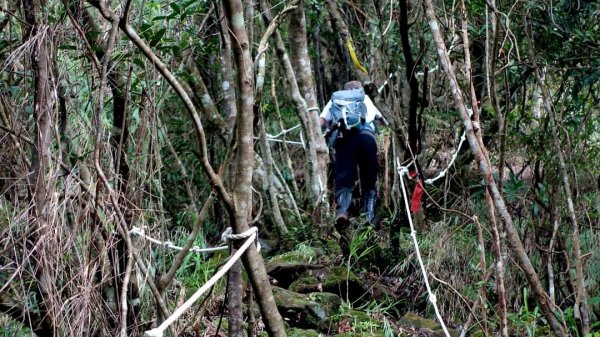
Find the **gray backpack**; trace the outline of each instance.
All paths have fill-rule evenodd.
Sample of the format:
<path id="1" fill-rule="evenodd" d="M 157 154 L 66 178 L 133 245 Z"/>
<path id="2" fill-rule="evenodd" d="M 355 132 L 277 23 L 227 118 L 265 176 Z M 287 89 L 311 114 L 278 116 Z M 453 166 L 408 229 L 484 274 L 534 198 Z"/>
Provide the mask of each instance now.
<path id="1" fill-rule="evenodd" d="M 342 90 L 334 92 L 331 99 L 332 103 L 330 110 L 334 122 L 337 123 L 340 127 L 348 130 L 353 129 L 360 129 L 364 128 L 366 113 L 366 107 L 364 103 L 365 93 L 363 88 L 358 89 Z"/>

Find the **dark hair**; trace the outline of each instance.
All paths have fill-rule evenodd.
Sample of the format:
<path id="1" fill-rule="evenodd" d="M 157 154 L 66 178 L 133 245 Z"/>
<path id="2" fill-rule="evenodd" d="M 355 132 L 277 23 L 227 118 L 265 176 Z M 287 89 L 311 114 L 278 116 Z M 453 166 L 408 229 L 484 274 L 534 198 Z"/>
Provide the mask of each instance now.
<path id="1" fill-rule="evenodd" d="M 357 81 L 350 81 L 344 84 L 344 90 L 357 89 L 362 88 L 362 86 L 361 82 Z"/>

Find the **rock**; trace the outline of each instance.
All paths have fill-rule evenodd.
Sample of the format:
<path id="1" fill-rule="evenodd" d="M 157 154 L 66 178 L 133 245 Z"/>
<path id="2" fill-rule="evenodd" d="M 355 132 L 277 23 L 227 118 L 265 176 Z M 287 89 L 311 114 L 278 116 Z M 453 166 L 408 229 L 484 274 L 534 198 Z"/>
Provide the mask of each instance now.
<path id="1" fill-rule="evenodd" d="M 291 328 L 286 331 L 287 336 L 290 337 L 322 337 L 323 335 L 324 334 L 318 332 L 318 331 L 310 329 Z"/>
<path id="2" fill-rule="evenodd" d="M 333 335 L 335 337 L 380 337 L 384 336 L 382 332 L 364 333 L 351 332 L 347 332 L 345 333 Z"/>
<path id="3" fill-rule="evenodd" d="M 380 300 L 385 299 L 389 299 L 396 300 L 398 297 L 389 287 L 378 281 L 375 281 L 371 286 L 369 291 L 371 295 L 371 299 L 379 301 Z"/>
<path id="4" fill-rule="evenodd" d="M 219 319 L 218 317 L 211 321 L 203 319 L 203 323 L 205 323 L 205 329 L 200 328 L 204 335 L 211 336 L 226 334 L 229 328 L 229 321 L 227 317 L 223 317 L 220 322 L 220 327 L 219 324 Z M 219 328 L 217 331 L 217 327 Z"/>
<path id="5" fill-rule="evenodd" d="M 277 247 L 277 241 L 275 240 L 270 239 L 258 238 L 259 242 L 261 246 L 261 254 L 266 255 L 274 251 L 275 247 Z"/>
<path id="6" fill-rule="evenodd" d="M 434 320 L 423 318 L 411 312 L 408 312 L 397 322 L 403 325 L 412 327 L 416 329 L 423 330 L 427 330 L 433 332 L 432 336 L 437 337 L 445 337 L 445 334 L 441 326 L 436 322 Z M 457 332 L 453 329 L 448 329 L 451 336 L 458 336 Z"/>
<path id="7" fill-rule="evenodd" d="M 441 328 L 439 324 L 433 320 L 423 318 L 411 312 L 408 312 L 400 319 L 399 323 L 419 329 L 423 329 L 436 330 Z"/>
<path id="8" fill-rule="evenodd" d="M 289 254 L 276 257 L 266 264 L 266 268 L 267 272 L 277 286 L 284 288 L 288 288 L 292 282 L 300 277 L 300 275 L 309 270 L 323 268 L 323 265 L 315 265 L 302 261 L 302 255 L 296 256 L 300 260 L 291 260 L 294 258 Z"/>
<path id="9" fill-rule="evenodd" d="M 341 300 L 337 295 L 329 293 L 317 293 L 301 294 L 277 287 L 273 287 L 273 294 L 279 310 L 281 314 L 289 325 L 293 327 L 297 327 L 322 329 L 326 328 L 329 318 L 334 314 L 338 312 L 341 304 Z"/>
<path id="10" fill-rule="evenodd" d="M 335 267 L 331 268 L 324 268 L 306 271 L 301 277 L 292 283 L 289 288 L 290 290 L 301 293 L 318 292 L 328 292 L 336 294 L 345 299 L 352 302 L 361 299 L 365 301 L 370 300 L 370 296 L 364 296 L 366 287 L 362 281 L 350 270 L 344 267 Z"/>
<path id="11" fill-rule="evenodd" d="M 337 332 L 334 336 L 339 337 L 383 337 L 385 334 L 383 329 L 384 325 L 382 321 L 371 316 L 364 312 L 356 310 L 350 310 L 343 314 L 335 324 Z M 403 335 L 398 335 L 397 331 L 392 331 L 393 336 L 403 337 Z"/>

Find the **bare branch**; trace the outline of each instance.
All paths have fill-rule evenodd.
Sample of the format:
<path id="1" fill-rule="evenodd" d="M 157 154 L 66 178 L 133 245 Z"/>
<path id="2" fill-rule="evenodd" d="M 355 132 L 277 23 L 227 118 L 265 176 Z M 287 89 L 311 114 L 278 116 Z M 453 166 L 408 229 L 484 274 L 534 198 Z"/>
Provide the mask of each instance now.
<path id="1" fill-rule="evenodd" d="M 120 25 L 121 30 L 125 33 L 136 46 L 152 63 L 161 74 L 173 88 L 177 94 L 182 100 L 193 121 L 198 139 L 200 143 L 200 159 L 203 167 L 208 176 L 211 183 L 215 188 L 221 200 L 227 205 L 228 211 L 233 212 L 234 206 L 232 202 L 231 197 L 225 188 L 222 180 L 214 170 L 208 160 L 208 152 L 206 138 L 200 118 L 194 105 L 182 86 L 176 78 L 159 58 L 154 54 L 150 48 L 127 22 L 121 20 Z M 106 9 L 101 2 L 94 0 L 89 0 L 90 4 L 98 8 L 105 19 L 110 20 L 114 14 Z"/>
<path id="2" fill-rule="evenodd" d="M 551 306 L 552 304 L 540 281 L 539 277 L 532 264 L 515 227 L 511 216 L 508 212 L 504 199 L 499 191 L 491 171 L 489 160 L 480 136 L 476 134 L 476 129 L 471 120 L 453 68 L 451 65 L 447 50 L 436 18 L 433 5 L 431 0 L 425 0 L 426 15 L 436 46 L 437 53 L 443 69 L 449 80 L 450 89 L 454 98 L 456 107 L 463 123 L 472 152 L 479 164 L 479 169 L 485 180 L 488 189 L 491 195 L 496 209 L 507 231 L 508 237 L 518 261 L 526 276 L 540 305 L 542 311 L 556 335 L 562 337 L 567 336 L 564 326 L 558 321 Z"/>

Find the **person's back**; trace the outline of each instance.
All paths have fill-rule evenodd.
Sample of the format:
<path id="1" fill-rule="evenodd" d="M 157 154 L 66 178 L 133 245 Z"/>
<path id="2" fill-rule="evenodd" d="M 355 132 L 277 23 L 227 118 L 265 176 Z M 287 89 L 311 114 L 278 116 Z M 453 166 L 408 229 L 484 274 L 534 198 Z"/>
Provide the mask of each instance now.
<path id="1" fill-rule="evenodd" d="M 352 200 L 353 191 L 358 171 L 360 175 L 360 184 L 363 202 L 363 211 L 371 223 L 375 224 L 375 211 L 377 194 L 376 189 L 376 183 L 378 167 L 374 120 L 380 113 L 365 93 L 359 81 L 350 81 L 344 86 L 344 90 L 334 92 L 331 99 L 325 107 L 321 114 L 321 125 L 331 124 L 338 130 L 334 144 L 335 152 L 335 161 L 334 165 L 335 177 L 336 213 L 335 227 L 342 236 L 341 244 L 344 254 L 348 256 L 350 239 L 348 229 L 349 221 L 348 214 Z"/>
<path id="2" fill-rule="evenodd" d="M 357 89 L 347 89 L 334 92 L 331 99 L 331 113 L 333 121 L 339 121 L 343 124 L 341 127 L 349 130 L 355 128 L 360 128 L 364 127 L 366 115 L 366 107 L 364 102 L 365 98 L 365 94 L 363 88 L 359 88 Z"/>

